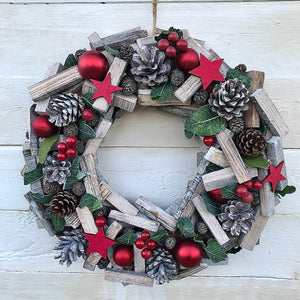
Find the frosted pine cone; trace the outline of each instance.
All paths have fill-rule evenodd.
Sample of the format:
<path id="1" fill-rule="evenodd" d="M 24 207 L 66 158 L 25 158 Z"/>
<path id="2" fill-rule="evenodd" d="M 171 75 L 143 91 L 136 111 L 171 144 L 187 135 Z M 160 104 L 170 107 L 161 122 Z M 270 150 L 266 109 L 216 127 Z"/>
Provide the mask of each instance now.
<path id="1" fill-rule="evenodd" d="M 61 191 L 54 195 L 50 203 L 52 214 L 54 216 L 59 216 L 61 219 L 65 216 L 70 214 L 75 211 L 77 204 L 78 201 L 75 195 L 67 191 Z"/>
<path id="2" fill-rule="evenodd" d="M 179 69 L 174 69 L 173 71 L 172 69 L 170 76 L 170 80 L 171 84 L 172 84 L 177 87 L 181 86 L 184 82 L 185 81 L 185 77 L 184 72 Z"/>
<path id="3" fill-rule="evenodd" d="M 232 118 L 228 123 L 229 129 L 234 133 L 238 133 L 244 129 L 244 123 L 243 118 Z"/>
<path id="4" fill-rule="evenodd" d="M 121 85 L 123 94 L 129 96 L 137 93 L 137 84 L 135 80 L 131 77 L 130 76 L 126 76 L 122 81 Z"/>
<path id="5" fill-rule="evenodd" d="M 244 84 L 239 79 L 235 78 L 236 79 L 230 79 L 225 82 L 221 82 L 215 86 L 208 101 L 208 102 L 211 107 L 212 111 L 216 112 L 219 116 L 223 117 L 227 120 L 231 120 L 234 117 L 241 117 L 244 111 L 249 108 L 248 103 L 249 99 L 248 94 L 249 93 Z"/>
<path id="6" fill-rule="evenodd" d="M 168 81 L 168 75 L 171 69 L 170 63 L 165 63 L 165 57 L 166 59 L 165 53 L 161 52 L 154 46 L 147 47 L 143 46 L 136 51 L 133 55 L 131 65 L 131 71 L 134 76 L 136 81 L 149 86 L 150 87 L 161 84 L 162 83 Z"/>
<path id="7" fill-rule="evenodd" d="M 127 44 L 124 44 L 120 46 L 119 51 L 122 59 L 128 61 L 130 61 L 132 58 L 134 51 L 133 47 L 131 45 Z"/>

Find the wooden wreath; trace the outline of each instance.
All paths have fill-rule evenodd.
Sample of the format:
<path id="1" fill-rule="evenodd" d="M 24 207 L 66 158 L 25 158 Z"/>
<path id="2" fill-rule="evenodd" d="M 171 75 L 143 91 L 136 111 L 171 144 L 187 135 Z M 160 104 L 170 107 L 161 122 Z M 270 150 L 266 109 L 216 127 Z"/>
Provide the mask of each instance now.
<path id="1" fill-rule="evenodd" d="M 95 33 L 89 36 L 91 50 L 81 49 L 68 56 L 64 64 L 56 63 L 49 68 L 44 80 L 29 87 L 29 92 L 34 103 L 30 110 L 31 127 L 28 142 L 24 144 L 23 153 L 26 164 L 23 171 L 25 184 L 30 184 L 32 190 L 25 195 L 40 224 L 51 234 L 59 238 L 56 248 L 61 265 L 66 261 L 67 267 L 81 255 L 84 259 L 83 267 L 93 271 L 97 265 L 105 270 L 105 279 L 130 284 L 152 286 L 154 279 L 160 284 L 192 275 L 204 269 L 210 264 L 226 260 L 228 253 L 236 253 L 242 249 L 253 250 L 268 220 L 273 214 L 280 197 L 294 191 L 294 187 L 288 186 L 283 154 L 282 138 L 289 130 L 263 87 L 265 73 L 258 71 L 247 71 L 243 63 L 232 69 L 211 49 L 204 42 L 191 38 L 187 31 L 171 27 L 155 36 L 148 36 L 146 31 L 136 28 L 102 38 Z M 133 112 L 137 103 L 141 106 L 155 106 L 163 111 L 182 116 L 185 121 L 185 134 L 188 139 L 200 136 L 201 150 L 199 154 L 197 173 L 189 183 L 184 197 L 176 201 L 164 210 L 142 196 L 132 203 L 114 190 L 96 168 L 95 155 L 117 115 L 121 117 L 123 112 Z"/>

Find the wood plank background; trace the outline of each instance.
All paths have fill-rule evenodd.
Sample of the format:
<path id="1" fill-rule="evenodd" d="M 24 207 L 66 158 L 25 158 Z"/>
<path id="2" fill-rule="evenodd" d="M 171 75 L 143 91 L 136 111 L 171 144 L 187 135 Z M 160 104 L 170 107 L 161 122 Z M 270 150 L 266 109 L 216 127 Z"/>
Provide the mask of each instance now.
<path id="1" fill-rule="evenodd" d="M 297 185 L 297 194 L 285 197 L 276 209 L 276 214 L 267 225 L 259 245 L 251 252 L 245 251 L 229 257 L 229 265 L 212 266 L 193 277 L 152 289 L 130 286 L 124 288 L 119 284 L 103 281 L 103 271 L 90 272 L 82 268 L 82 260 L 69 267 L 61 266 L 53 258 L 56 239 L 37 227 L 33 214 L 28 211 L 28 205 L 22 195 L 28 190 L 22 184 L 22 179 L 19 175 L 23 162 L 21 147 L 28 129 L 28 112 L 31 101 L 26 88 L 41 79 L 50 64 L 57 61 L 63 62 L 68 54 L 88 45 L 87 35 L 95 31 L 104 36 L 140 25 L 150 31 L 152 27 L 152 9 L 150 1 L 144 0 L 125 1 L 67 0 L 46 1 L 42 0 L 20 0 L 6 1 L 0 0 L 0 102 L 2 106 L 0 113 L 1 126 L 0 131 L 0 299 L 195 299 L 200 297 L 207 299 L 299 299 L 300 286 L 299 281 L 300 268 L 299 264 L 300 186 L 300 129 L 300 96 L 299 92 L 300 86 L 300 3 L 296 1 L 273 2 L 269 1 L 178 1 L 166 0 L 159 3 L 158 26 L 165 29 L 173 25 L 180 28 L 188 28 L 192 36 L 204 40 L 232 66 L 242 63 L 247 64 L 248 69 L 263 70 L 266 74 L 265 87 L 290 128 L 290 132 L 284 140 L 285 154 L 290 184 Z M 129 199 L 133 200 L 142 195 L 165 207 L 174 200 L 182 196 L 187 182 L 194 174 L 199 141 L 195 139 L 190 141 L 184 139 L 182 119 L 159 111 L 154 108 L 138 108 L 133 114 L 127 114 L 115 122 L 98 154 L 99 167 L 112 186 Z"/>

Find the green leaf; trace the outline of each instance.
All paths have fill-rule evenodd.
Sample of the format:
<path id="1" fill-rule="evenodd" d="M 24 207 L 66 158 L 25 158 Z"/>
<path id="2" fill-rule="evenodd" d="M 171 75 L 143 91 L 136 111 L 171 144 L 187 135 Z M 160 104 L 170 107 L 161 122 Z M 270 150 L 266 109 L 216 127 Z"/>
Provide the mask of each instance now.
<path id="1" fill-rule="evenodd" d="M 158 243 L 163 244 L 167 235 L 167 232 L 164 230 L 159 230 L 159 231 L 155 233 L 155 234 L 151 236 L 151 239 L 156 241 Z"/>
<path id="2" fill-rule="evenodd" d="M 205 204 L 208 211 L 209 212 L 214 215 L 216 216 L 217 215 L 221 212 L 220 205 L 219 203 L 209 198 L 209 196 L 205 193 L 204 192 L 201 196 Z"/>
<path id="3" fill-rule="evenodd" d="M 64 66 L 64 68 L 65 70 L 73 66 L 77 65 L 77 61 L 74 55 L 75 54 L 69 54 L 65 61 Z"/>
<path id="4" fill-rule="evenodd" d="M 121 56 L 119 51 L 108 46 L 109 45 L 104 45 L 105 50 L 112 55 L 117 57 L 120 58 Z"/>
<path id="5" fill-rule="evenodd" d="M 290 185 L 286 186 L 282 191 L 279 191 L 275 190 L 275 194 L 280 198 L 281 198 L 288 194 L 292 194 L 292 193 L 296 192 L 296 187 L 294 186 L 288 186 Z"/>
<path id="6" fill-rule="evenodd" d="M 232 79 L 236 78 L 242 81 L 244 85 L 248 88 L 252 83 L 252 78 L 247 74 L 236 69 L 231 69 L 227 72 L 226 77 L 226 79 Z"/>
<path id="7" fill-rule="evenodd" d="M 74 159 L 70 168 L 70 174 L 67 178 L 65 183 L 63 189 L 70 189 L 74 183 L 78 182 L 80 180 L 77 177 L 78 173 L 82 171 L 79 170 L 79 158 L 77 155 Z"/>
<path id="8" fill-rule="evenodd" d="M 191 221 L 188 217 L 183 217 L 185 218 L 180 219 L 176 224 L 177 227 L 185 237 L 194 237 L 196 235 L 194 231 L 194 227 Z"/>
<path id="9" fill-rule="evenodd" d="M 93 106 L 94 101 L 91 98 L 93 97 L 94 93 L 86 93 L 82 95 L 81 98 L 86 105 L 86 107 L 90 109 L 94 109 Z"/>
<path id="10" fill-rule="evenodd" d="M 78 122 L 78 126 L 79 132 L 78 136 L 80 140 L 84 139 L 82 140 L 87 139 L 93 139 L 97 136 L 96 135 L 94 131 L 90 126 L 86 124 L 86 121 L 82 118 L 80 118 Z"/>
<path id="11" fill-rule="evenodd" d="M 87 193 L 85 193 L 81 198 L 80 202 L 78 206 L 78 207 L 83 208 L 85 206 L 86 206 L 92 211 L 94 211 L 101 208 L 102 207 L 102 203 L 99 199 L 92 195 Z"/>
<path id="12" fill-rule="evenodd" d="M 128 232 L 126 233 L 125 234 L 118 238 L 116 238 L 116 241 L 120 244 L 133 245 L 135 243 L 137 236 L 136 238 L 136 234 Z"/>
<path id="13" fill-rule="evenodd" d="M 59 133 L 58 133 L 54 135 L 45 139 L 40 146 L 39 150 L 38 151 L 39 162 L 42 164 L 43 164 L 51 148 L 56 141 L 59 135 Z"/>
<path id="14" fill-rule="evenodd" d="M 172 87 L 171 83 L 167 82 L 166 82 L 152 88 L 151 91 L 151 99 L 154 100 L 161 100 L 162 102 L 166 102 L 171 95 L 172 91 Z"/>
<path id="15" fill-rule="evenodd" d="M 35 202 L 42 204 L 49 204 L 51 202 L 52 198 L 52 196 L 48 195 L 43 195 L 38 193 L 34 193 L 33 195 L 32 193 L 32 197 Z"/>
<path id="16" fill-rule="evenodd" d="M 239 197 L 235 192 L 235 191 L 238 186 L 238 184 L 234 183 L 234 184 L 221 188 L 221 195 L 226 199 L 239 199 Z"/>
<path id="17" fill-rule="evenodd" d="M 243 156 L 242 158 L 244 162 L 247 167 L 254 167 L 259 168 L 268 169 L 269 167 L 268 161 L 263 157 L 263 154 L 259 154 L 259 155 L 255 157 L 251 157 Z"/>
<path id="18" fill-rule="evenodd" d="M 24 185 L 27 185 L 43 177 L 43 173 L 42 168 L 43 168 L 42 164 L 38 163 L 35 169 L 31 171 L 24 174 Z"/>
<path id="19" fill-rule="evenodd" d="M 214 135 L 226 128 L 226 121 L 224 118 L 220 117 L 210 109 L 209 105 L 207 105 L 200 107 L 199 110 L 192 114 L 187 120 L 185 124 L 185 130 L 186 130 L 193 133 L 197 135 L 207 136 Z"/>
<path id="20" fill-rule="evenodd" d="M 190 138 L 194 137 L 194 133 L 193 133 L 189 131 L 185 130 L 185 137 L 188 139 L 192 139 Z"/>
<path id="21" fill-rule="evenodd" d="M 54 228 L 57 232 L 59 232 L 63 230 L 65 225 L 65 219 L 63 218 L 57 217 L 59 216 L 53 216 L 51 213 L 51 218 Z"/>
<path id="22" fill-rule="evenodd" d="M 211 260 L 212 262 L 217 263 L 226 259 L 227 257 L 227 255 L 223 248 L 221 246 L 215 239 L 212 238 L 207 241 L 207 246 L 203 248 Z"/>
<path id="23" fill-rule="evenodd" d="M 210 164 L 206 167 L 205 172 L 208 173 L 209 173 L 220 170 L 221 168 L 222 170 L 222 168 L 212 163 L 208 163 Z"/>
<path id="24" fill-rule="evenodd" d="M 86 174 L 84 172 L 80 171 L 79 170 L 76 176 L 77 180 L 79 181 L 86 177 Z"/>
<path id="25" fill-rule="evenodd" d="M 243 249 L 240 247 L 235 247 L 237 248 L 233 248 L 228 251 L 227 252 L 227 253 L 234 254 L 235 254 L 241 251 Z"/>

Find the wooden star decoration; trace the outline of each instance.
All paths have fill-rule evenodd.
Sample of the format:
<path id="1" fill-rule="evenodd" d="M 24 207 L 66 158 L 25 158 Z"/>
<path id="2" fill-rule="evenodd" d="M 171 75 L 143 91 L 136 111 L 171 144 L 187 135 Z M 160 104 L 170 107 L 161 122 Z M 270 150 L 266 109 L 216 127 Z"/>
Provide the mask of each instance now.
<path id="1" fill-rule="evenodd" d="M 91 234 L 88 234 L 84 233 L 85 237 L 86 237 L 90 244 L 88 250 L 87 249 L 87 254 L 97 252 L 105 259 L 107 259 L 107 249 L 117 243 L 107 238 L 106 239 L 103 228 L 102 226 L 99 231 L 95 235 Z"/>
<path id="2" fill-rule="evenodd" d="M 203 89 L 206 89 L 212 81 L 216 80 L 217 81 L 225 81 L 225 79 L 219 70 L 224 59 L 220 59 L 215 61 L 211 61 L 208 59 L 202 54 L 200 54 L 200 66 L 197 67 L 189 72 L 191 74 L 201 78 L 202 80 Z"/>
<path id="3" fill-rule="evenodd" d="M 111 93 L 115 92 L 122 89 L 122 88 L 112 85 L 111 84 L 111 75 L 109 72 L 108 74 L 104 80 L 102 82 L 100 81 L 95 80 L 91 79 L 91 81 L 95 86 L 97 89 L 97 90 L 91 99 L 93 99 L 92 100 L 100 97 L 104 97 L 109 104 L 111 105 Z"/>
<path id="4" fill-rule="evenodd" d="M 274 193 L 278 181 L 287 180 L 281 173 L 283 167 L 284 161 L 283 161 L 276 167 L 269 163 L 269 167 L 270 173 L 263 181 L 263 183 L 270 182 L 272 186 L 272 190 Z"/>

